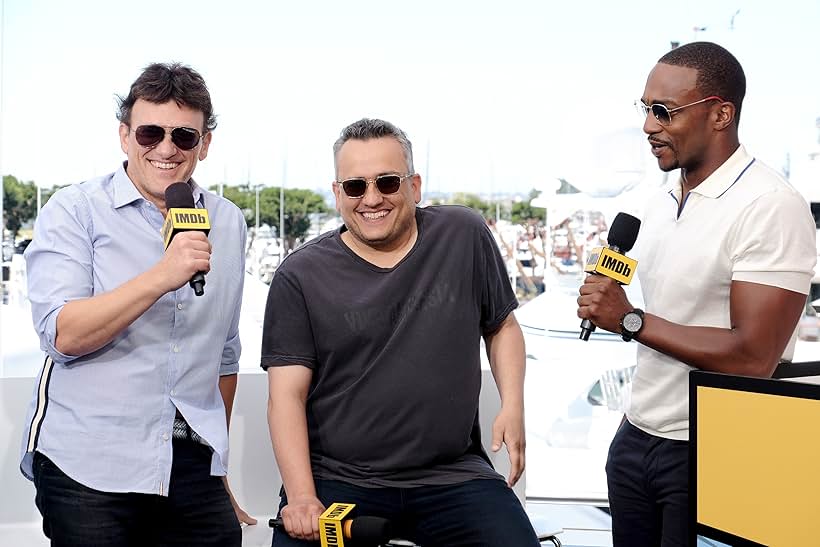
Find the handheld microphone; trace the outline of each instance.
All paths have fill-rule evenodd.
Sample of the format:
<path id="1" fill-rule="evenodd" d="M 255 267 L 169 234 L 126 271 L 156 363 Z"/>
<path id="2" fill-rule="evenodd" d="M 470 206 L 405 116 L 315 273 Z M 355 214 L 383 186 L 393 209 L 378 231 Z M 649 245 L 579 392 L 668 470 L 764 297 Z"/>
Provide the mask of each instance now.
<path id="1" fill-rule="evenodd" d="M 195 208 L 192 192 L 188 183 L 178 182 L 168 186 L 165 191 L 165 199 L 167 215 L 161 231 L 166 250 L 175 235 L 181 232 L 194 230 L 202 231 L 207 235 L 210 229 L 210 224 L 207 210 Z M 205 276 L 204 272 L 197 272 L 192 277 L 189 283 L 198 297 L 204 295 Z"/>
<path id="2" fill-rule="evenodd" d="M 390 521 L 379 517 L 367 516 L 362 516 L 357 518 L 347 519 L 340 521 L 341 529 L 341 534 L 330 532 L 321 534 L 321 547 L 344 547 L 344 538 L 349 540 L 359 547 L 376 547 L 389 542 L 392 538 L 392 525 Z M 284 525 L 281 518 L 269 519 L 269 527 L 284 530 Z"/>
<path id="3" fill-rule="evenodd" d="M 616 216 L 609 231 L 607 239 L 608 247 L 598 247 L 592 250 L 583 271 L 590 274 L 605 275 L 623 285 L 628 285 L 635 273 L 637 261 L 629 258 L 622 254 L 631 250 L 636 241 L 640 227 L 641 221 L 632 215 L 620 212 Z M 581 330 L 580 339 L 586 342 L 597 327 L 588 319 L 584 319 L 581 324 Z"/>

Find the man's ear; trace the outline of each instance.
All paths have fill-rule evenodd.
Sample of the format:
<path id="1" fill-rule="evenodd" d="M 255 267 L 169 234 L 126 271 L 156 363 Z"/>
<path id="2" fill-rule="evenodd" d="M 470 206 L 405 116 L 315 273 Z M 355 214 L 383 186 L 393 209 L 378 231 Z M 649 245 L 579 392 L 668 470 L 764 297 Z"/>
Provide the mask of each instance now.
<path id="1" fill-rule="evenodd" d="M 722 131 L 734 124 L 736 113 L 736 109 L 734 104 L 730 102 L 721 102 L 718 108 L 715 123 L 715 130 Z"/>
<path id="2" fill-rule="evenodd" d="M 119 128 L 119 133 L 121 148 L 124 154 L 128 155 L 128 139 L 130 130 L 129 126 L 124 123 L 120 123 Z"/>

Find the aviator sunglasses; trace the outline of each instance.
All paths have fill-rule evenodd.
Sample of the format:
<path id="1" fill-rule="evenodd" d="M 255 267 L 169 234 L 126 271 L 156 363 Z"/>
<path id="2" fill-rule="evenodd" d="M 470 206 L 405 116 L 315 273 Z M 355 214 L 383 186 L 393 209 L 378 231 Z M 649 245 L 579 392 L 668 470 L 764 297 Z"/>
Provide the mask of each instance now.
<path id="1" fill-rule="evenodd" d="M 200 132 L 195 129 L 187 127 L 175 127 L 155 125 L 141 125 L 136 128 L 135 133 L 135 137 L 138 144 L 145 147 L 152 147 L 157 145 L 165 139 L 166 130 L 170 130 L 171 139 L 174 145 L 181 150 L 187 151 L 193 149 L 199 144 L 201 137 Z"/>
<path id="2" fill-rule="evenodd" d="M 372 179 L 368 179 L 361 177 L 352 178 L 336 182 L 341 185 L 346 196 L 352 198 L 361 198 L 366 192 L 368 184 L 375 184 L 379 192 L 384 195 L 394 194 L 399 191 L 402 181 L 415 175 L 413 172 L 405 175 L 393 174 L 386 174 L 380 175 Z"/>
<path id="3" fill-rule="evenodd" d="M 712 100 L 725 101 L 720 96 L 710 96 L 700 100 L 681 106 L 670 109 L 663 104 L 657 103 L 647 105 L 640 99 L 636 100 L 634 104 L 639 114 L 645 119 L 650 112 L 661 125 L 667 126 L 671 124 L 673 114 L 683 109 Z"/>

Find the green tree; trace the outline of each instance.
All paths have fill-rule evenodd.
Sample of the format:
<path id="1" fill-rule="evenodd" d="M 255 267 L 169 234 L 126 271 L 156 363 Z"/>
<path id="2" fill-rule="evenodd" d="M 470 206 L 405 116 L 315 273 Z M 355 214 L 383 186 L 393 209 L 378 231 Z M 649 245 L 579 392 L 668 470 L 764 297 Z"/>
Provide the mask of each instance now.
<path id="1" fill-rule="evenodd" d="M 248 226 L 253 226 L 255 219 L 255 198 L 254 191 L 246 186 L 225 186 L 223 189 L 223 197 L 229 200 L 239 207 L 242 211 Z M 216 191 L 216 187 L 211 187 L 211 191 Z"/>
<path id="2" fill-rule="evenodd" d="M 302 189 L 285 189 L 284 194 L 285 199 L 284 208 L 285 234 L 289 248 L 293 248 L 297 239 L 302 239 L 307 233 L 311 224 L 310 214 L 327 214 L 329 210 L 322 196 L 310 190 Z M 280 187 L 264 187 L 259 190 L 259 216 L 260 224 L 267 224 L 276 228 L 278 233 L 282 233 L 279 226 L 280 220 Z M 248 185 L 240 186 L 226 186 L 223 190 L 223 196 L 230 200 L 242 209 L 249 227 L 255 226 L 256 204 L 256 189 Z"/>
<path id="3" fill-rule="evenodd" d="M 546 210 L 543 208 L 533 207 L 530 202 L 541 193 L 537 190 L 532 188 L 527 199 L 512 204 L 511 221 L 516 224 L 526 224 L 530 219 L 534 219 L 543 222 L 545 221 Z"/>
<path id="4" fill-rule="evenodd" d="M 328 213 L 329 209 L 321 195 L 310 190 L 302 189 L 285 189 L 284 194 L 285 201 L 284 206 L 284 231 L 287 240 L 288 248 L 294 248 L 297 239 L 302 239 L 307 234 L 311 224 L 310 215 L 315 213 L 322 214 Z M 276 227 L 278 233 L 282 233 L 280 226 L 280 189 L 276 187 L 266 187 L 260 191 L 260 223 Z"/>
<path id="5" fill-rule="evenodd" d="M 20 181 L 15 177 L 11 175 L 7 175 L 3 177 L 3 209 L 5 228 L 9 230 L 14 238 L 23 225 L 27 222 L 34 219 L 37 213 L 36 207 L 37 193 L 37 187 L 32 181 L 24 182 Z"/>
<path id="6" fill-rule="evenodd" d="M 448 201 L 448 203 L 466 206 L 478 211 L 484 218 L 494 218 L 496 213 L 496 202 L 484 200 L 478 195 L 470 193 L 455 193 Z"/>

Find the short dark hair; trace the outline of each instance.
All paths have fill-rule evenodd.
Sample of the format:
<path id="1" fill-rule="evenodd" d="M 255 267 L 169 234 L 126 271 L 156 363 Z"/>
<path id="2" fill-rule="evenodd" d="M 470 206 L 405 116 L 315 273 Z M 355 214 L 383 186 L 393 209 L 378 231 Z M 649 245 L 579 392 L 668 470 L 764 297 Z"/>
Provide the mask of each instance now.
<path id="1" fill-rule="evenodd" d="M 214 113 L 209 92 L 204 80 L 200 74 L 190 67 L 178 62 L 170 63 L 153 63 L 147 66 L 131 86 L 127 97 L 118 96 L 119 110 L 117 117 L 120 122 L 129 126 L 132 108 L 138 99 L 160 104 L 173 100 L 180 106 L 185 106 L 202 112 L 204 116 L 204 131 L 213 131 L 216 127 L 216 117 Z"/>
<path id="2" fill-rule="evenodd" d="M 740 112 L 746 89 L 746 80 L 744 72 L 739 62 L 728 50 L 717 44 L 710 42 L 692 42 L 671 50 L 659 59 L 658 63 L 697 69 L 698 73 L 696 87 L 706 96 L 716 95 L 734 104 L 736 110 L 735 121 L 739 125 Z"/>
<path id="3" fill-rule="evenodd" d="M 349 125 L 343 129 L 338 139 L 334 144 L 333 148 L 334 156 L 334 166 L 336 163 L 336 158 L 341 147 L 349 140 L 367 140 L 388 137 L 396 139 L 403 150 L 409 174 L 414 172 L 412 146 L 411 142 L 403 131 L 391 123 L 380 119 L 375 119 L 363 118 Z"/>

